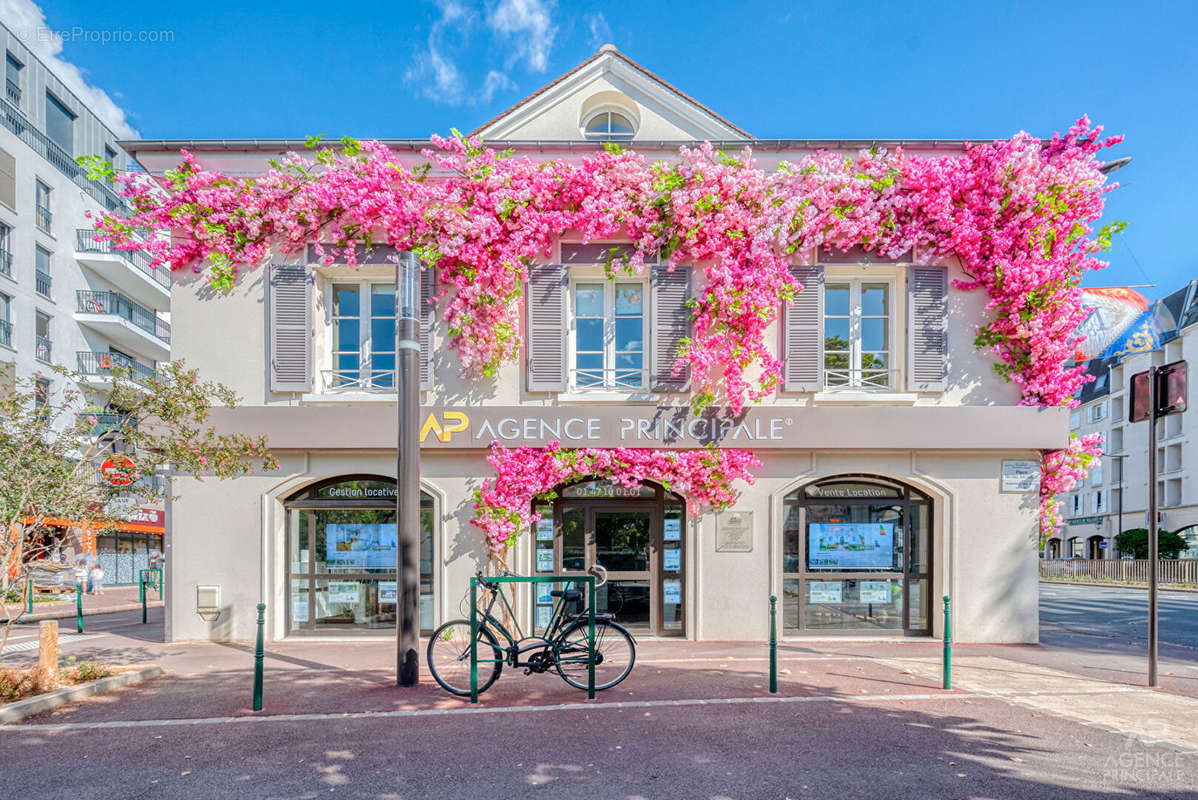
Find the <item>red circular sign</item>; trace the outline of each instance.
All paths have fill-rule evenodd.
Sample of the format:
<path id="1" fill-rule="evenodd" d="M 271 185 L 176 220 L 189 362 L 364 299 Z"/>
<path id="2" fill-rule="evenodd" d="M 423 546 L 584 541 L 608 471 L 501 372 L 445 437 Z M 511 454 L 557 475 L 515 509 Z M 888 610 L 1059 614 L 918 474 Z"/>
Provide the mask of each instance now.
<path id="1" fill-rule="evenodd" d="M 136 468 L 133 462 L 125 456 L 115 455 L 105 459 L 101 466 L 101 473 L 107 482 L 115 486 L 127 486 L 133 483 L 136 478 Z"/>

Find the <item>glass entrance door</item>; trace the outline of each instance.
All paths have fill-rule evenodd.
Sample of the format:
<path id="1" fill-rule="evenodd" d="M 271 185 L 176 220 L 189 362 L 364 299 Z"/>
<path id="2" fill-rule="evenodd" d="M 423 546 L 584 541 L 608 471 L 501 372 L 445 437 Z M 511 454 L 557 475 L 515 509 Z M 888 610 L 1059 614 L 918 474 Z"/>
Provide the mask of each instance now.
<path id="1" fill-rule="evenodd" d="M 554 518 L 553 551 L 548 550 L 548 537 L 538 535 L 536 565 L 537 572 L 583 573 L 596 563 L 607 570 L 609 581 L 596 592 L 597 611 L 613 613 L 617 622 L 632 630 L 653 635 L 682 635 L 684 631 L 683 602 L 684 559 L 683 504 L 659 491 L 655 494 L 622 500 L 561 498 L 551 512 L 548 506 L 539 512 L 546 521 L 550 512 Z"/>

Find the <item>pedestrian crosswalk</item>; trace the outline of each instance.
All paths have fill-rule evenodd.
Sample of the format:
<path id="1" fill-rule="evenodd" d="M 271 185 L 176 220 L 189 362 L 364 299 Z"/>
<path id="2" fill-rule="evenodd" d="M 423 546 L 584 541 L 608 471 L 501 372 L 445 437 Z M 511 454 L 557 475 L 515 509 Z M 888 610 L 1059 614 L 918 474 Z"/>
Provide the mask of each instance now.
<path id="1" fill-rule="evenodd" d="M 29 641 L 9 642 L 4 648 L 2 654 L 6 654 L 36 650 L 39 645 L 39 641 L 36 637 Z M 100 637 L 104 634 L 77 634 L 75 635 L 63 635 L 59 637 L 59 645 Z"/>

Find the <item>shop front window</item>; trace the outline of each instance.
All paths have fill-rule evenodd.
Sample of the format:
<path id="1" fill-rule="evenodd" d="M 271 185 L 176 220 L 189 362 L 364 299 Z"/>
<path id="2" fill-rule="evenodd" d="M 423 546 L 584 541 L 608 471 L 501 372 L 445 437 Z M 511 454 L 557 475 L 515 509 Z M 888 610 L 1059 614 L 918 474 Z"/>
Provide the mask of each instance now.
<path id="1" fill-rule="evenodd" d="M 289 614 L 291 632 L 394 628 L 398 598 L 395 508 L 395 483 L 384 479 L 365 478 L 330 481 L 307 490 L 286 503 L 288 512 Z M 420 622 L 422 630 L 431 631 L 434 626 L 433 555 L 436 523 L 434 498 L 421 492 L 420 595 Z"/>
<path id="2" fill-rule="evenodd" d="M 784 501 L 783 534 L 783 628 L 800 631 L 855 631 L 888 630 L 922 633 L 929 632 L 928 610 L 931 568 L 930 558 L 931 506 L 927 499 L 903 485 L 867 476 L 850 476 L 821 482 L 787 495 Z"/>

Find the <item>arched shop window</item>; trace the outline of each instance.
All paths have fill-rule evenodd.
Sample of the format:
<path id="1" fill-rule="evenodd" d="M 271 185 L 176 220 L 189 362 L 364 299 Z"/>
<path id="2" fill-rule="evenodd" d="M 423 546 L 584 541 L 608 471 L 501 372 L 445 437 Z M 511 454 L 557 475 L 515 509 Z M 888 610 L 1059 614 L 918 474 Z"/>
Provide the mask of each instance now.
<path id="1" fill-rule="evenodd" d="M 379 476 L 343 476 L 311 485 L 284 502 L 287 510 L 288 592 L 288 630 L 294 633 L 365 630 L 395 627 L 398 592 L 396 569 L 395 481 Z M 431 631 L 434 626 L 434 546 L 437 523 L 434 497 L 421 491 L 420 612 L 422 630 Z"/>
<path id="2" fill-rule="evenodd" d="M 821 632 L 890 630 L 918 635 L 930 634 L 929 613 L 931 562 L 932 503 L 926 496 L 901 483 L 871 475 L 847 475 L 821 480 L 793 492 L 783 499 L 783 608 L 784 630 Z"/>

